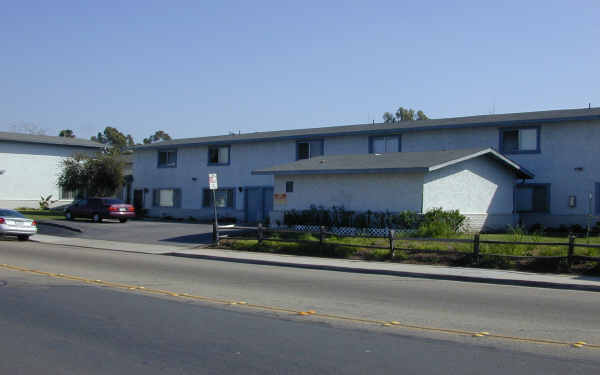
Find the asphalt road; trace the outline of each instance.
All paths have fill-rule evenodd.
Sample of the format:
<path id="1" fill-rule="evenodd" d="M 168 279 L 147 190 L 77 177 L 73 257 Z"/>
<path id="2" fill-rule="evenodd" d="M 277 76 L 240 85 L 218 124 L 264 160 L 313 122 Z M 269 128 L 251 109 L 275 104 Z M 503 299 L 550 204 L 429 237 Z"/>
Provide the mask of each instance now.
<path id="1" fill-rule="evenodd" d="M 175 222 L 143 221 L 131 220 L 125 223 L 121 223 L 115 220 L 105 220 L 100 223 L 95 223 L 90 220 L 82 219 L 72 221 L 60 220 L 47 220 L 47 222 L 78 229 L 82 233 L 42 223 L 38 226 L 40 234 L 93 239 L 129 242 L 135 243 L 180 245 L 199 244 L 209 244 L 212 240 L 212 225 L 203 223 Z"/>
<path id="2" fill-rule="evenodd" d="M 131 372 L 150 373 L 149 368 L 184 372 L 244 373 L 388 373 L 392 371 L 438 373 L 589 373 L 600 370 L 599 350 L 465 336 L 377 326 L 331 319 L 306 318 L 260 310 L 198 303 L 183 299 L 158 297 L 58 280 L 42 276 L 0 269 L 0 279 L 8 283 L 0 288 L 3 359 L 0 374 L 21 365 L 32 372 L 48 363 L 65 362 L 64 373 L 106 373 L 107 366 L 113 365 Z M 314 309 L 321 313 L 386 320 L 433 327 L 478 330 L 507 335 L 599 343 L 600 293 L 489 285 L 265 266 L 93 250 L 3 240 L 0 244 L 0 262 L 40 270 L 212 297 L 301 310 Z"/>

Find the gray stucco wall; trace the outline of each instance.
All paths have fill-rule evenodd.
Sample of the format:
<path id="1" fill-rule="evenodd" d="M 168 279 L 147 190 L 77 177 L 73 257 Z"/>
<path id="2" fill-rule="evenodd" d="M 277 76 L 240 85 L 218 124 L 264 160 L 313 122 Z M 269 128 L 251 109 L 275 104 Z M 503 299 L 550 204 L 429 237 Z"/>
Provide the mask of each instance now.
<path id="1" fill-rule="evenodd" d="M 52 195 L 52 200 L 59 200 L 59 189 L 57 185 L 57 179 L 60 172 L 61 162 L 66 158 L 76 153 L 91 153 L 90 149 L 55 145 L 19 143 L 15 142 L 0 142 L 0 170 L 5 170 L 4 174 L 0 175 L 0 181 L 2 181 L 2 189 L 0 189 L 0 206 L 9 209 L 21 207 L 39 208 L 40 196 Z M 67 204 L 70 200 L 56 201 L 55 206 Z"/>

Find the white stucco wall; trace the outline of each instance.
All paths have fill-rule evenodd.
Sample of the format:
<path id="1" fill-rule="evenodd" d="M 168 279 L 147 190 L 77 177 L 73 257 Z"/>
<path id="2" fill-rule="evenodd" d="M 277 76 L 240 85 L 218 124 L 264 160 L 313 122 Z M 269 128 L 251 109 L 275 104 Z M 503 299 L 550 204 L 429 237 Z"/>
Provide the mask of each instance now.
<path id="1" fill-rule="evenodd" d="M 55 145 L 35 144 L 11 142 L 0 142 L 0 170 L 5 170 L 4 174 L 0 175 L 0 181 L 2 181 L 2 189 L 0 189 L 0 207 L 7 208 L 27 207 L 39 208 L 40 195 L 47 196 L 52 194 L 52 200 L 59 200 L 59 189 L 57 185 L 57 179 L 60 172 L 60 166 L 62 161 L 76 153 L 91 153 L 90 149 Z M 56 202 L 54 206 L 69 203 L 68 199 Z"/>
<path id="2" fill-rule="evenodd" d="M 294 209 L 306 209 L 313 205 L 329 208 L 333 206 L 342 206 L 346 209 L 359 212 L 368 210 L 397 212 L 408 210 L 421 212 L 422 203 L 423 173 L 412 173 L 408 174 L 368 174 L 275 176 L 275 193 L 282 193 L 286 194 L 286 205 L 279 204 L 275 201 L 274 210 L 284 211 Z M 286 193 L 286 185 L 286 181 L 294 181 L 294 192 Z"/>
<path id="3" fill-rule="evenodd" d="M 514 186 L 517 180 L 514 173 L 498 162 L 489 157 L 485 156 L 446 167 L 432 172 L 426 175 L 423 191 L 423 210 L 427 211 L 433 208 L 440 207 L 446 210 L 459 210 L 465 214 L 513 214 Z"/>
<path id="4" fill-rule="evenodd" d="M 458 210 L 467 217 L 469 229 L 473 231 L 505 229 L 507 225 L 515 225 L 518 217 L 513 213 L 514 191 L 514 186 L 517 181 L 514 173 L 499 162 L 490 157 L 484 156 L 434 171 L 426 175 L 423 190 L 423 212 L 440 207 L 446 210 Z"/>

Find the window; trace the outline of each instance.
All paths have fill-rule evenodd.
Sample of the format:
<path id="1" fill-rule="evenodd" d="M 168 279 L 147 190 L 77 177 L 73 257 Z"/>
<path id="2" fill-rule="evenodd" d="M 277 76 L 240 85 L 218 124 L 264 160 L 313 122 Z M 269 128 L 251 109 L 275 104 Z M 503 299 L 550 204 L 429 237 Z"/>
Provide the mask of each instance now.
<path id="1" fill-rule="evenodd" d="M 59 200 L 72 200 L 74 199 L 76 195 L 75 192 L 71 191 L 72 190 L 67 190 L 64 188 L 60 188 L 59 195 Z"/>
<path id="2" fill-rule="evenodd" d="M 153 189 L 153 207 L 181 207 L 181 190 L 179 189 L 167 188 L 169 189 Z"/>
<path id="3" fill-rule="evenodd" d="M 523 184 L 516 186 L 516 211 L 520 213 L 548 213 L 550 210 L 550 184 Z"/>
<path id="4" fill-rule="evenodd" d="M 216 202 L 216 206 L 220 208 L 235 208 L 235 189 L 231 188 L 222 188 L 215 191 Z M 203 207 L 213 207 L 213 192 L 209 189 L 204 189 L 203 196 Z"/>
<path id="5" fill-rule="evenodd" d="M 158 152 L 158 167 L 161 168 L 173 168 L 177 167 L 177 150 L 161 150 L 159 151 Z"/>
<path id="6" fill-rule="evenodd" d="M 229 165 L 230 159 L 230 146 L 221 146 L 217 147 L 209 147 L 208 152 L 208 165 Z"/>
<path id="7" fill-rule="evenodd" d="M 370 137 L 369 152 L 378 154 L 394 152 L 400 152 L 401 148 L 400 135 L 395 135 L 393 136 L 382 136 Z"/>
<path id="8" fill-rule="evenodd" d="M 287 181 L 286 184 L 286 193 L 290 193 L 294 191 L 294 185 L 293 181 Z"/>
<path id="9" fill-rule="evenodd" d="M 539 140 L 539 135 L 540 127 L 529 127 L 531 128 L 509 129 L 500 129 L 500 148 L 502 152 L 506 154 L 525 153 L 540 153 Z"/>
<path id="10" fill-rule="evenodd" d="M 296 143 L 296 154 L 297 160 L 301 160 L 323 155 L 324 151 L 324 147 L 323 140 L 313 140 L 309 141 L 300 141 Z"/>

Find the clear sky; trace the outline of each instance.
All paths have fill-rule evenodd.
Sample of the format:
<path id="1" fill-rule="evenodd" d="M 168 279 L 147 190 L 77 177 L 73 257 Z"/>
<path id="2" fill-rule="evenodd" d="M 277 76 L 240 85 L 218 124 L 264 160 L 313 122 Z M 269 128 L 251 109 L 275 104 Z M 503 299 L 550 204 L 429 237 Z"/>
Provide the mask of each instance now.
<path id="1" fill-rule="evenodd" d="M 532 1 L 310 1 L 60 1 L 0 1 L 0 129 L 7 130 L 16 124 L 33 123 L 55 136 L 60 129 L 69 128 L 86 139 L 110 124 L 139 141 L 160 128 L 177 138 L 244 132 L 379 122 L 384 111 L 395 111 L 399 105 L 423 110 L 431 118 L 555 109 L 600 106 L 600 1 Z"/>

